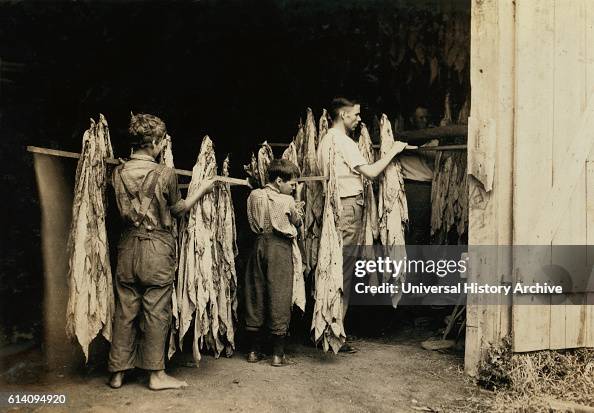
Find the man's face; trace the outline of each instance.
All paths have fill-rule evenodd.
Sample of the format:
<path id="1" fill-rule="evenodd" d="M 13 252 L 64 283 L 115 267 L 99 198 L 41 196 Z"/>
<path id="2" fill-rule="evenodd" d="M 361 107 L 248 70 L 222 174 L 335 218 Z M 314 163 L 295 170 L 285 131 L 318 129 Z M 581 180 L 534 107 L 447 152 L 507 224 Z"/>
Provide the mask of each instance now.
<path id="1" fill-rule="evenodd" d="M 284 181 L 279 177 L 277 177 L 276 180 L 277 187 L 282 194 L 288 195 L 292 195 L 295 190 L 296 186 L 296 181 L 291 180 L 289 181 Z"/>
<path id="2" fill-rule="evenodd" d="M 428 122 L 428 113 L 427 109 L 419 107 L 418 107 L 415 112 L 414 120 L 415 126 L 418 129 L 423 129 L 427 128 Z"/>
<path id="3" fill-rule="evenodd" d="M 358 125 L 361 121 L 360 112 L 360 105 L 357 104 L 351 107 L 346 107 L 342 109 L 343 113 L 343 121 L 346 128 L 348 132 L 352 132 Z"/>

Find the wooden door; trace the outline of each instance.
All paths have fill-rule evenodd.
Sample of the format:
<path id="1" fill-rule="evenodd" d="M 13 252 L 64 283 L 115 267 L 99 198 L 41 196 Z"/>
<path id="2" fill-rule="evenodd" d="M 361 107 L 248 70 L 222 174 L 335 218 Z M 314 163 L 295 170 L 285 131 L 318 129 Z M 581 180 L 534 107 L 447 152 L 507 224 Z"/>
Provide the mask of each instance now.
<path id="1" fill-rule="evenodd" d="M 516 2 L 515 41 L 516 96 L 515 101 L 513 217 L 513 245 L 579 245 L 594 244 L 594 165 L 591 161 L 594 136 L 594 2 L 587 0 L 521 0 Z M 515 296 L 512 311 L 512 336 L 513 350 L 517 352 L 594 346 L 594 291 L 566 294 L 562 296 L 534 295 Z M 565 262 L 552 251 L 545 257 L 548 262 L 568 267 L 594 261 L 584 247 L 578 261 Z M 530 274 L 523 274 L 521 269 L 516 268 L 517 279 L 530 283 Z"/>

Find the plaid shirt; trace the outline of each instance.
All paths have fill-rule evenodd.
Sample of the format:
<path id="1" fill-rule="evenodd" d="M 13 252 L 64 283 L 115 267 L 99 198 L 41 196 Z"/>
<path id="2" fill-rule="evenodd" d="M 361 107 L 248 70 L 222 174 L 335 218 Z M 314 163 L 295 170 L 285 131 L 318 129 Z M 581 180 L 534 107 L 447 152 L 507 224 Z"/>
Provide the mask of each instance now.
<path id="1" fill-rule="evenodd" d="M 247 214 L 250 227 L 256 234 L 277 232 L 290 238 L 294 238 L 298 235 L 296 228 L 302 224 L 302 212 L 297 208 L 295 200 L 292 196 L 281 194 L 280 191 L 268 183 L 264 188 L 253 190 L 248 198 L 247 205 Z"/>
<path id="2" fill-rule="evenodd" d="M 178 187 L 176 174 L 173 169 L 159 164 L 150 156 L 133 154 L 130 161 L 115 168 L 112 177 L 112 184 L 115 191 L 118 208 L 123 219 L 127 225 L 136 226 L 144 225 L 147 229 L 157 229 L 172 230 L 173 222 L 172 214 L 176 216 L 182 215 L 185 205 Z M 146 214 L 143 221 L 141 215 L 143 204 L 146 208 Z"/>

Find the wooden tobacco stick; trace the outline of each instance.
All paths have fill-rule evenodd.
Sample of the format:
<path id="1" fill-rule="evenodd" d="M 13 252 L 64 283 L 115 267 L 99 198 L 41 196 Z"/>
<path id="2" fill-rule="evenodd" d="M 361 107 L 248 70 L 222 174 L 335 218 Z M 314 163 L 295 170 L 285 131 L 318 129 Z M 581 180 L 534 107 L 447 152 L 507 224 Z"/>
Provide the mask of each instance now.
<path id="1" fill-rule="evenodd" d="M 294 181 L 299 182 L 321 181 L 326 181 L 330 178 L 327 176 L 318 175 L 316 176 L 311 176 L 301 177 L 294 179 Z M 337 176 L 337 179 L 351 178 L 353 176 L 349 175 L 339 175 L 341 176 Z"/>
<path id="2" fill-rule="evenodd" d="M 444 145 L 438 146 L 416 147 L 408 147 L 404 150 L 411 151 L 446 151 L 463 150 L 467 149 L 467 144 L 461 144 L 459 145 Z M 272 147 L 287 147 L 289 144 L 281 143 L 270 143 L 269 145 Z M 372 145 L 374 149 L 379 149 L 381 145 Z"/>
<path id="3" fill-rule="evenodd" d="M 80 154 L 75 152 L 71 152 L 32 146 L 27 146 L 27 151 L 34 153 L 67 158 L 78 159 L 80 158 Z M 244 185 L 248 186 L 247 180 L 223 176 L 215 176 L 213 179 L 233 185 Z M 192 177 L 192 172 L 188 170 L 178 169 L 174 169 L 177 175 L 188 176 Z M 116 165 L 120 164 L 120 160 L 113 158 L 105 158 L 106 163 Z"/>
<path id="4" fill-rule="evenodd" d="M 247 179 L 243 179 L 235 178 L 224 176 L 214 176 L 213 179 L 218 182 L 222 182 L 226 183 L 230 185 L 236 185 L 249 186 Z M 191 184 L 178 184 L 179 189 L 188 189 L 190 185 Z"/>
<path id="5" fill-rule="evenodd" d="M 27 146 L 27 151 L 35 153 L 43 154 L 53 156 L 77 159 L 80 159 L 80 154 L 75 152 L 71 152 L 39 147 L 33 146 Z M 177 175 L 192 176 L 192 172 L 187 170 L 179 169 L 174 169 Z M 105 161 L 106 163 L 116 165 L 120 164 L 120 160 L 113 158 L 106 158 Z"/>
<path id="6" fill-rule="evenodd" d="M 405 150 L 426 151 L 446 151 L 463 150 L 467 149 L 467 145 L 465 144 L 461 144 L 459 145 L 450 145 L 434 146 L 430 146 L 414 148 L 405 148 Z"/>
<path id="7" fill-rule="evenodd" d="M 294 179 L 294 181 L 298 182 L 302 182 L 319 181 L 326 180 L 330 179 L 326 176 L 309 176 L 305 177 L 301 177 Z"/>
<path id="8" fill-rule="evenodd" d="M 405 141 L 411 143 L 415 141 L 424 141 L 435 138 L 444 138 L 467 137 L 468 131 L 468 125 L 450 125 L 448 126 L 443 126 L 424 129 L 417 130 L 396 132 L 394 133 L 395 139 Z"/>
<path id="9" fill-rule="evenodd" d="M 467 137 L 468 131 L 468 125 L 449 125 L 447 126 L 443 126 L 417 130 L 396 132 L 394 135 L 395 140 L 405 141 L 409 143 L 420 142 L 426 142 L 426 141 L 434 138 L 439 139 L 458 138 Z M 274 142 L 267 142 L 272 147 L 287 147 L 290 143 Z M 376 148 L 379 146 L 375 145 L 373 146 Z"/>
<path id="10" fill-rule="evenodd" d="M 227 183 L 231 185 L 240 185 L 249 186 L 247 179 L 248 178 L 244 179 L 235 178 L 224 176 L 216 176 L 212 179 L 214 179 L 219 182 L 222 182 Z"/>

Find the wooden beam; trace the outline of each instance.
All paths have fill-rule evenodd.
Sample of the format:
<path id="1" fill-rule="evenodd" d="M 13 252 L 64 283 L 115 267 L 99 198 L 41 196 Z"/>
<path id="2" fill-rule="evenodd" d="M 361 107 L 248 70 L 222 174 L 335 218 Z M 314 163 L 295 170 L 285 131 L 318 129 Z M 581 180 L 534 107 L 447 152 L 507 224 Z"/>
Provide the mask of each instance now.
<path id="1" fill-rule="evenodd" d="M 438 151 L 448 151 L 467 150 L 467 145 L 465 144 L 461 144 L 459 145 L 445 145 L 430 147 L 432 146 L 415 148 L 413 149 L 405 148 L 405 150 L 419 151 L 423 152 Z"/>
<path id="2" fill-rule="evenodd" d="M 474 256 L 474 247 L 484 246 L 511 245 L 512 223 L 512 196 L 513 182 L 512 178 L 515 69 L 514 51 L 515 39 L 515 3 L 507 0 L 476 0 L 471 2 L 471 98 L 472 102 L 468 134 L 468 153 L 469 171 L 480 169 L 481 164 L 471 165 L 481 159 L 493 161 L 493 169 L 488 171 L 493 177 L 491 190 L 487 191 L 482 182 L 473 175 L 469 176 L 469 255 Z M 470 294 L 467 299 L 467 319 L 465 357 L 465 372 L 473 376 L 477 375 L 479 366 L 484 359 L 489 346 L 500 344 L 503 337 L 510 332 L 511 302 L 502 298 L 498 305 L 487 301 L 487 296 Z M 483 248 L 478 252 L 482 255 L 471 260 L 468 282 L 489 283 L 506 283 L 505 274 L 510 274 L 511 262 L 510 254 L 503 254 L 503 249 L 490 248 L 491 253 L 485 254 Z M 486 133 L 482 125 L 490 125 L 494 133 Z"/>
<path id="3" fill-rule="evenodd" d="M 27 151 L 34 153 L 44 154 L 46 155 L 77 159 L 81 158 L 80 157 L 80 153 L 44 148 L 33 146 L 27 146 Z M 178 169 L 174 169 L 177 175 L 188 176 L 192 177 L 192 172 L 188 170 Z M 120 164 L 120 160 L 113 158 L 105 158 L 106 163 L 116 165 Z"/>
<path id="4" fill-rule="evenodd" d="M 458 145 L 443 145 L 437 146 L 415 147 L 406 147 L 405 150 L 408 151 L 446 151 L 467 150 L 467 144 L 460 144 Z M 275 143 L 268 143 L 269 146 L 274 147 L 280 147 L 285 148 L 290 144 L 284 143 L 273 142 Z M 371 145 L 375 149 L 379 149 L 381 145 Z"/>
<path id="5" fill-rule="evenodd" d="M 409 131 L 395 132 L 395 139 L 410 143 L 417 142 L 423 142 L 431 139 L 448 138 L 459 138 L 468 136 L 468 125 L 450 125 L 448 126 L 443 126 L 431 128 Z M 276 142 L 270 142 L 267 144 L 273 147 L 287 147 L 290 143 Z M 380 146 L 374 145 L 375 148 Z"/>
<path id="6" fill-rule="evenodd" d="M 418 130 L 398 132 L 395 132 L 395 139 L 402 140 L 407 142 L 420 141 L 437 138 L 443 138 L 468 137 L 468 125 L 450 125 L 448 126 L 443 126 Z"/>

